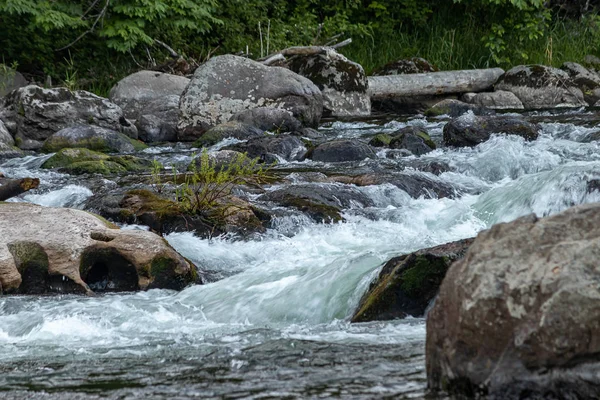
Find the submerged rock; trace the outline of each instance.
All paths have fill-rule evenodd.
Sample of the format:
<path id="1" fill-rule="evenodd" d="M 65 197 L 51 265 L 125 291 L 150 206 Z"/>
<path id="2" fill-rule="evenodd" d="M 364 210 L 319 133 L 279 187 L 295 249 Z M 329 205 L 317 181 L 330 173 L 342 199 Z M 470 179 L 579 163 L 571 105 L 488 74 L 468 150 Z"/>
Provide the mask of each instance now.
<path id="1" fill-rule="evenodd" d="M 376 152 L 367 144 L 360 141 L 350 139 L 352 140 L 335 140 L 318 145 L 312 152 L 310 156 L 314 161 L 327 162 L 362 161 L 367 158 L 376 159 Z"/>
<path id="2" fill-rule="evenodd" d="M 368 86 L 368 81 L 362 66 L 350 60 L 333 50 L 328 50 L 321 54 L 303 55 L 296 55 L 290 58 L 285 62 L 285 66 L 295 72 L 311 80 L 321 90 L 323 97 L 324 114 L 337 117 L 360 116 L 370 115 L 371 109 L 370 97 L 367 92 Z"/>
<path id="3" fill-rule="evenodd" d="M 444 144 L 450 146 L 462 147 L 475 146 L 488 140 L 492 134 L 504 134 L 521 136 L 527 140 L 536 140 L 541 129 L 538 125 L 529 122 L 520 117 L 508 116 L 509 115 L 497 116 L 476 116 L 470 113 L 452 120 L 445 125 L 443 131 L 443 136 Z"/>
<path id="4" fill-rule="evenodd" d="M 581 91 L 571 79 L 568 73 L 560 69 L 541 65 L 521 65 L 511 69 L 504 74 L 495 85 L 495 90 L 509 91 L 515 94 L 523 104 L 526 109 L 562 108 L 587 106 Z"/>
<path id="5" fill-rule="evenodd" d="M 448 269 L 453 262 L 462 258 L 474 239 L 466 239 L 442 245 L 393 258 L 385 264 L 378 277 L 370 286 L 369 290 L 363 296 L 355 313 L 352 318 L 352 322 L 363 322 L 404 318 L 408 316 L 419 317 L 423 316 L 429 304 L 437 294 L 441 283 Z"/>
<path id="6" fill-rule="evenodd" d="M 105 154 L 82 148 L 66 148 L 59 151 L 43 163 L 41 168 L 47 169 L 58 168 L 64 172 L 77 175 L 82 174 L 96 174 L 109 175 L 111 174 L 149 170 L 151 165 L 151 161 L 131 156 L 124 155 L 110 156 Z"/>
<path id="7" fill-rule="evenodd" d="M 404 149 L 408 150 L 415 155 L 420 155 L 425 154 L 435 149 L 436 145 L 431 139 L 428 133 L 422 128 L 413 126 L 409 126 L 392 133 L 393 137 L 388 146 L 393 149 Z"/>
<path id="8" fill-rule="evenodd" d="M 600 251 L 600 203 L 578 206 L 548 218 L 538 219 L 533 214 L 508 223 L 501 223 L 479 234 L 463 259 L 450 267 L 441 286 L 439 295 L 427 318 L 426 364 L 429 389 L 436 391 L 442 390 L 470 396 L 484 395 L 499 399 L 596 399 L 600 390 L 599 363 L 600 343 L 596 336 L 600 329 L 600 292 L 600 270 L 598 262 Z"/>
<path id="9" fill-rule="evenodd" d="M 323 106 L 323 98 L 321 92 L 310 80 L 284 68 L 267 66 L 245 58 L 231 55 L 225 55 L 212 58 L 196 70 L 189 84 L 182 95 L 180 103 L 180 117 L 178 126 L 181 138 L 198 137 L 204 132 L 214 126 L 228 121 L 235 115 L 243 111 L 259 107 L 281 108 L 288 111 L 305 126 L 316 127 L 321 117 Z"/>
<path id="10" fill-rule="evenodd" d="M 169 246 L 162 237 L 146 231 L 121 230 L 94 215 L 81 210 L 43 207 L 24 203 L 0 203 L 0 266 L 0 285 L 4 293 L 40 294 L 45 293 L 92 293 L 96 291 L 131 291 L 161 288 L 179 290 L 196 281 L 196 269 Z"/>
<path id="11" fill-rule="evenodd" d="M 120 153 L 129 153 L 135 150 L 134 144 L 130 138 L 116 131 L 95 126 L 89 125 L 79 125 L 60 130 L 48 138 L 43 144 L 42 151 L 47 152 L 55 152 L 61 149 L 68 148 L 85 148 L 91 150 L 109 153 L 111 152 Z"/>
<path id="12" fill-rule="evenodd" d="M 130 136 L 137 137 L 136 128 L 125 119 L 121 108 L 105 99 L 85 91 L 71 91 L 65 88 L 45 89 L 34 85 L 30 85 L 11 92 L 3 101 L 4 108 L 0 107 L 0 117 L 14 137 L 20 149 L 35 150 L 41 148 L 44 141 L 55 133 L 65 128 L 77 125 L 91 125 L 124 133 Z"/>

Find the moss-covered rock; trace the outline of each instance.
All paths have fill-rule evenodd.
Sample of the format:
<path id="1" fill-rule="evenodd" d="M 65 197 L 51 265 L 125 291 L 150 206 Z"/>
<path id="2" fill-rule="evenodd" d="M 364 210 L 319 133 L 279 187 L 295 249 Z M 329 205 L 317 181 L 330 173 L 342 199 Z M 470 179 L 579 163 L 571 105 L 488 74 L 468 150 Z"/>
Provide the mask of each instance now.
<path id="1" fill-rule="evenodd" d="M 422 128 L 413 126 L 409 126 L 394 132 L 392 140 L 390 142 L 389 147 L 395 149 L 404 149 L 408 150 L 415 155 L 420 155 L 425 154 L 437 148 L 427 132 Z"/>
<path id="2" fill-rule="evenodd" d="M 42 147 L 42 151 L 47 152 L 55 152 L 65 148 L 83 148 L 106 153 L 126 153 L 136 151 L 136 146 L 143 149 L 141 142 L 138 146 L 137 142 L 121 133 L 108 129 L 90 125 L 79 125 L 60 130 L 47 138 Z M 135 147 L 133 143 L 136 143 Z"/>
<path id="3" fill-rule="evenodd" d="M 369 141 L 369 145 L 376 147 L 389 147 L 389 145 L 393 138 L 391 135 L 387 134 L 377 134 Z"/>
<path id="4" fill-rule="evenodd" d="M 143 171 L 150 169 L 151 161 L 127 155 L 123 156 L 111 156 L 83 148 L 67 148 L 61 150 L 44 162 L 41 167 L 46 169 L 59 168 L 63 171 L 72 174 L 100 174 L 105 175 L 128 172 Z"/>
<path id="5" fill-rule="evenodd" d="M 369 289 L 361 300 L 358 308 L 352 318 L 352 322 L 362 322 L 403 318 L 410 316 L 418 317 L 423 315 L 427 307 L 436 294 L 449 266 L 455 261 L 463 257 L 471 243 L 474 239 L 465 239 L 393 258 L 385 264 L 376 281 L 372 283 Z"/>
<path id="6" fill-rule="evenodd" d="M 47 254 L 39 244 L 31 241 L 20 241 L 8 243 L 8 248 L 13 257 L 18 271 L 21 275 L 22 281 L 18 291 L 23 294 L 39 294 L 46 293 L 47 289 L 48 268 L 49 266 Z"/>
<path id="7" fill-rule="evenodd" d="M 489 110 L 478 105 L 470 104 L 454 99 L 446 99 L 437 103 L 425 111 L 425 116 L 434 117 L 445 115 L 447 115 L 452 118 L 460 116 L 470 111 L 476 115 L 492 115 L 496 113 L 492 110 Z"/>

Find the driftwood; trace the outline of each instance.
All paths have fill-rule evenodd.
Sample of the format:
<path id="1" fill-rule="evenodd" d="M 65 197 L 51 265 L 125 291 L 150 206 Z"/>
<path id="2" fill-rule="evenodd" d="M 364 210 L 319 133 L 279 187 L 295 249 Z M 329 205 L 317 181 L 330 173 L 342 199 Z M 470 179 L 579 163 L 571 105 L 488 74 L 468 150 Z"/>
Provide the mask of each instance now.
<path id="1" fill-rule="evenodd" d="M 330 51 L 335 50 L 342 47 L 352 43 L 352 39 L 350 38 L 343 41 L 333 45 L 329 46 L 297 46 L 291 47 L 284 49 L 277 53 L 271 54 L 259 60 L 268 66 L 276 61 L 285 60 L 285 57 L 290 57 L 298 55 L 306 56 L 311 55 L 324 54 Z"/>
<path id="2" fill-rule="evenodd" d="M 478 92 L 490 89 L 504 72 L 501 68 L 492 68 L 490 69 L 485 69 L 450 71 L 414 74 L 379 76 L 372 76 L 368 77 L 369 85 L 369 92 L 372 99 L 382 99 L 398 97 L 419 96 L 474 92 Z"/>
<path id="3" fill-rule="evenodd" d="M 19 195 L 30 190 L 38 187 L 40 182 L 38 178 L 30 178 L 14 179 L 0 178 L 0 202 Z"/>

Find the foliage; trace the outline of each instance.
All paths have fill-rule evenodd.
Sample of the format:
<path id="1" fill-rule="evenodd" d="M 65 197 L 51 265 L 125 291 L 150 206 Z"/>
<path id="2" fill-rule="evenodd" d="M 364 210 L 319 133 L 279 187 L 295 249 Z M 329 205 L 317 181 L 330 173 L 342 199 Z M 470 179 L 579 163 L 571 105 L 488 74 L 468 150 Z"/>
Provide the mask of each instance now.
<path id="1" fill-rule="evenodd" d="M 180 177 L 177 170 L 173 167 L 173 181 L 182 183 L 176 188 L 175 199 L 182 211 L 188 214 L 205 214 L 209 212 L 212 214 L 225 211 L 228 206 L 223 204 L 227 197 L 231 195 L 233 189 L 236 185 L 247 184 L 261 184 L 267 179 L 270 168 L 259 164 L 260 158 L 250 159 L 246 154 L 240 154 L 225 166 L 217 165 L 205 149 L 199 157 L 195 158 L 187 172 Z M 154 189 L 161 193 L 165 187 L 160 174 L 162 167 L 159 162 L 155 160 L 152 171 Z"/>

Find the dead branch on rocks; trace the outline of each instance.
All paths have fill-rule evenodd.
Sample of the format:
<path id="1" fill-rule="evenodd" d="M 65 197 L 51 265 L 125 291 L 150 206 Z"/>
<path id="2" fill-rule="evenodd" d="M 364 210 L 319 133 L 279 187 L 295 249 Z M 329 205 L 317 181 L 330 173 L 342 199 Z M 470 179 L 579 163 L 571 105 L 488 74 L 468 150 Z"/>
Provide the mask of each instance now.
<path id="1" fill-rule="evenodd" d="M 38 178 L 33 178 L 11 179 L 0 177 L 0 201 L 3 201 L 13 197 L 17 196 L 30 190 L 38 187 L 40 182 Z"/>
<path id="2" fill-rule="evenodd" d="M 270 65 L 278 61 L 282 61 L 289 57 L 300 55 L 305 56 L 321 54 L 324 54 L 330 51 L 338 49 L 352 43 L 352 39 L 350 38 L 330 46 L 295 46 L 284 49 L 277 53 L 272 54 L 258 60 L 264 64 Z"/>

